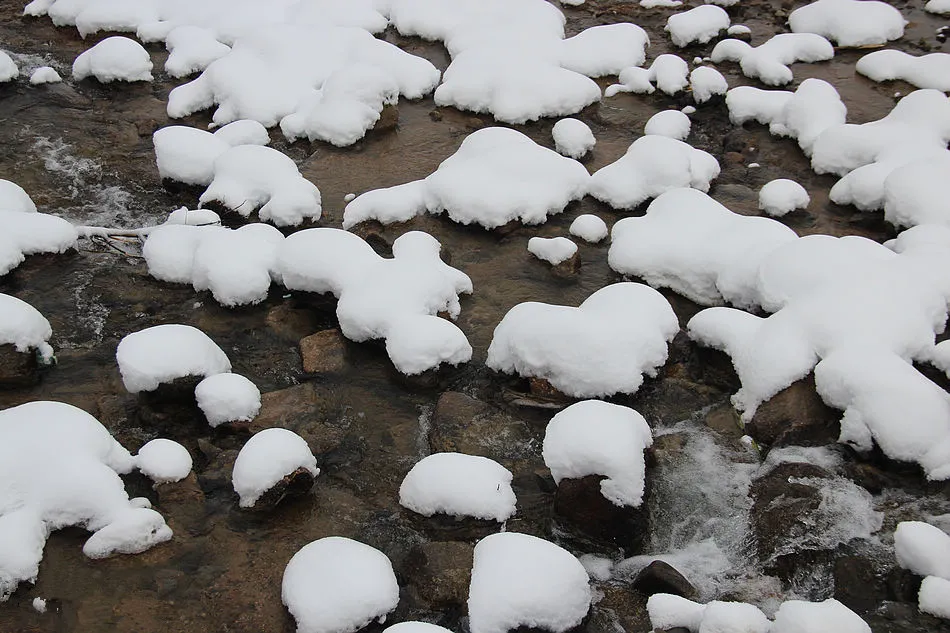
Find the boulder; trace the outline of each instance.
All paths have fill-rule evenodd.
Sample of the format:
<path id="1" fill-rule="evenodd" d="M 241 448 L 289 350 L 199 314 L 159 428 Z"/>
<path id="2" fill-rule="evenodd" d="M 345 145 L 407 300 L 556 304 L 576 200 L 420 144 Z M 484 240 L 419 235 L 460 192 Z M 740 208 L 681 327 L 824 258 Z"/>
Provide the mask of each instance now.
<path id="1" fill-rule="evenodd" d="M 813 374 L 794 383 L 758 407 L 754 416 L 746 426 L 746 432 L 759 442 L 771 446 L 797 445 L 802 446 L 823 446 L 835 442 L 840 434 L 840 412 L 825 405 L 816 392 Z"/>
<path id="2" fill-rule="evenodd" d="M 637 508 L 615 505 L 603 496 L 600 489 L 600 482 L 605 478 L 596 474 L 586 477 L 574 479 L 563 479 L 559 482 L 555 498 L 554 512 L 559 522 L 576 529 L 585 535 L 621 548 L 628 556 L 639 552 L 643 543 L 649 532 L 649 516 L 646 506 L 646 499 L 649 494 L 649 483 L 645 492 L 643 505 Z"/>
<path id="3" fill-rule="evenodd" d="M 261 412 L 248 424 L 248 430 L 254 433 L 264 429 L 275 427 L 288 428 L 304 438 L 315 455 L 325 454 L 337 448 L 343 442 L 345 434 L 342 429 L 332 426 L 325 421 L 336 411 L 336 403 L 312 383 L 304 383 L 281 390 L 263 394 Z"/>
<path id="4" fill-rule="evenodd" d="M 300 340 L 299 345 L 304 373 L 315 374 L 338 373 L 344 370 L 346 366 L 345 351 L 345 340 L 339 330 L 333 329 L 315 333 Z"/>
<path id="5" fill-rule="evenodd" d="M 417 545 L 411 549 L 405 560 L 402 571 L 407 581 L 406 590 L 410 599 L 420 607 L 428 610 L 441 611 L 464 607 L 467 600 L 473 562 L 473 547 L 470 543 L 450 541 L 451 542 L 428 542 Z"/>
<path id="6" fill-rule="evenodd" d="M 633 588 L 648 596 L 658 593 L 665 593 L 677 595 L 692 600 L 696 595 L 696 590 L 688 580 L 677 570 L 669 564 L 661 560 L 654 560 L 637 574 L 632 583 Z"/>

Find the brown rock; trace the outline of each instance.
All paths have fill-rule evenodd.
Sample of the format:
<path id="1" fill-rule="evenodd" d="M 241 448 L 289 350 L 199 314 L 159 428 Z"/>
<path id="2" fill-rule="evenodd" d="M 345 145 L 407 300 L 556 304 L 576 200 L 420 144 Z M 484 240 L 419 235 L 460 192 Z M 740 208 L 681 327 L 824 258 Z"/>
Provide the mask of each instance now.
<path id="1" fill-rule="evenodd" d="M 467 600 L 473 562 L 473 546 L 464 542 L 428 542 L 415 546 L 409 553 L 405 561 L 403 572 L 408 580 L 407 591 L 410 598 L 423 608 L 439 611 L 464 606 Z"/>
<path id="2" fill-rule="evenodd" d="M 308 470 L 302 467 L 285 476 L 271 488 L 262 494 L 250 509 L 256 511 L 270 511 L 286 498 L 292 498 L 304 496 L 309 493 L 315 481 L 314 475 Z"/>
<path id="3" fill-rule="evenodd" d="M 337 373 L 343 371 L 346 365 L 345 356 L 345 341 L 339 330 L 333 329 L 315 333 L 300 340 L 300 349 L 304 371 L 309 374 L 326 373 Z"/>
<path id="4" fill-rule="evenodd" d="M 205 531 L 205 521 L 207 514 L 205 507 L 205 495 L 198 483 L 196 475 L 192 471 L 183 481 L 163 483 L 154 486 L 159 498 L 158 502 L 164 514 L 174 529 L 181 525 L 189 532 L 193 534 L 199 534 Z"/>
<path id="5" fill-rule="evenodd" d="M 529 452 L 528 443 L 534 437 L 526 422 L 516 419 L 490 405 L 458 392 L 444 392 L 440 398 L 433 413 L 428 443 L 433 452 L 457 452 L 490 457 L 494 459 L 517 458 Z"/>
<path id="6" fill-rule="evenodd" d="M 564 479 L 559 482 L 555 499 L 554 511 L 559 520 L 596 539 L 606 541 L 620 547 L 629 555 L 639 551 L 649 531 L 648 514 L 645 503 L 638 508 L 615 505 L 603 496 L 600 489 L 601 476 L 593 475 L 576 479 Z"/>
<path id="7" fill-rule="evenodd" d="M 836 558 L 833 569 L 834 581 L 834 597 L 849 608 L 857 612 L 866 612 L 872 610 L 881 602 L 887 598 L 887 579 L 867 557 L 851 555 L 845 555 Z"/>
<path id="8" fill-rule="evenodd" d="M 688 580 L 677 570 L 666 562 L 659 560 L 654 560 L 637 574 L 633 581 L 632 586 L 646 596 L 650 596 L 657 593 L 668 593 L 691 599 L 696 595 L 696 590 Z"/>
<path id="9" fill-rule="evenodd" d="M 398 126 L 399 118 L 399 114 L 397 106 L 392 104 L 389 104 L 384 106 L 376 123 L 373 129 L 377 131 L 382 131 L 393 130 Z"/>
<path id="10" fill-rule="evenodd" d="M 705 417 L 705 422 L 707 426 L 725 435 L 737 437 L 743 435 L 740 419 L 734 408 L 728 403 L 714 408 L 707 413 Z"/>
<path id="11" fill-rule="evenodd" d="M 835 442 L 840 432 L 840 413 L 824 404 L 816 392 L 813 374 L 794 383 L 758 407 L 753 418 L 745 427 L 747 433 L 761 443 L 772 446 L 800 445 L 805 446 L 821 446 Z"/>
<path id="12" fill-rule="evenodd" d="M 317 330 L 316 319 L 312 311 L 305 309 L 293 307 L 290 303 L 284 302 L 268 310 L 265 320 L 266 325 L 278 336 L 289 341 L 298 341 Z"/>
<path id="13" fill-rule="evenodd" d="M 580 271 L 581 263 L 580 253 L 578 249 L 569 259 L 552 266 L 551 270 L 554 276 L 562 278 L 570 278 L 575 276 Z"/>
<path id="14" fill-rule="evenodd" d="M 248 429 L 255 433 L 266 428 L 279 427 L 294 431 L 306 441 L 316 456 L 332 451 L 340 445 L 344 438 L 344 431 L 325 422 L 335 408 L 335 404 L 328 395 L 322 392 L 312 383 L 305 383 L 282 390 L 263 394 L 261 411 L 256 418 L 249 423 Z"/>
<path id="15" fill-rule="evenodd" d="M 39 381 L 39 364 L 35 355 L 32 351 L 24 352 L 18 352 L 12 344 L 2 344 L 0 348 L 0 388 L 8 388 L 28 386 L 35 384 Z"/>

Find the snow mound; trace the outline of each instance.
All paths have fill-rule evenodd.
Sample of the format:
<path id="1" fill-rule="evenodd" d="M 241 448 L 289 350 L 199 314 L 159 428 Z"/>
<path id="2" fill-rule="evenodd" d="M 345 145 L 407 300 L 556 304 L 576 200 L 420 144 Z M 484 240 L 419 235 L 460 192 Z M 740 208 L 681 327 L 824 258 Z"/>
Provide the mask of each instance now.
<path id="1" fill-rule="evenodd" d="M 652 626 L 659 631 L 679 627 L 687 629 L 692 633 L 823 633 L 830 630 L 839 633 L 870 633 L 871 629 L 858 615 L 836 600 L 830 599 L 820 602 L 810 602 L 795 600 L 783 602 L 776 613 L 774 622 L 770 622 L 763 612 L 753 605 L 740 602 L 712 601 L 705 605 L 675 595 L 659 593 L 649 597 L 647 607 Z"/>
<path id="2" fill-rule="evenodd" d="M 38 209 L 27 192 L 14 182 L 8 180 L 0 179 L 0 211 L 30 213 L 35 213 Z"/>
<path id="3" fill-rule="evenodd" d="M 406 621 L 391 626 L 384 629 L 383 633 L 453 633 L 448 629 L 434 624 L 418 621 Z"/>
<path id="4" fill-rule="evenodd" d="M 35 204 L 26 192 L 13 182 L 0 179 L 0 277 L 6 274 L 21 264 L 27 255 L 43 253 L 62 253 L 75 246 L 78 236 L 76 229 L 67 221 L 58 217 L 37 212 Z"/>
<path id="5" fill-rule="evenodd" d="M 574 403 L 554 416 L 546 427 L 542 453 L 544 461 L 556 483 L 568 478 L 580 478 L 592 475 L 603 475 L 600 485 L 602 495 L 614 505 L 639 507 L 643 501 L 646 473 L 644 451 L 653 444 L 652 432 L 645 419 L 636 411 L 630 408 L 595 400 Z"/>
<path id="6" fill-rule="evenodd" d="M 10 295 L 0 293 L 0 345 L 13 345 L 18 352 L 27 352 L 34 349 L 44 358 L 51 359 L 53 355 L 53 350 L 48 341 L 52 334 L 52 330 L 49 322 L 38 310 L 28 303 Z"/>
<path id="7" fill-rule="evenodd" d="M 792 11 L 788 19 L 790 30 L 796 33 L 813 33 L 821 35 L 835 42 L 842 47 L 856 47 L 885 44 L 889 40 L 893 40 L 902 37 L 906 22 L 899 11 L 889 4 L 875 0 L 819 0 Z"/>
<path id="8" fill-rule="evenodd" d="M 150 273 L 156 279 L 173 283 L 191 283 L 196 291 L 210 290 L 216 301 L 228 307 L 259 303 L 267 297 L 272 281 L 280 281 L 277 266 L 278 255 L 284 239 L 280 231 L 270 225 L 251 223 L 234 230 L 218 226 L 166 223 L 150 232 L 142 251 Z"/>
<path id="9" fill-rule="evenodd" d="M 211 427 L 216 427 L 223 423 L 240 421 L 245 422 L 253 420 L 261 409 L 261 393 L 253 382 L 241 375 L 233 373 L 222 373 L 209 376 L 196 385 L 195 394 L 198 407 L 202 410 Z"/>
<path id="10" fill-rule="evenodd" d="M 140 448 L 138 454 L 134 457 L 135 467 L 143 474 L 157 484 L 163 483 L 176 482 L 186 478 L 191 471 L 193 463 L 190 455 L 185 447 L 178 443 L 167 439 L 158 438 L 150 441 Z"/>
<path id="11" fill-rule="evenodd" d="M 0 490 L 0 601 L 5 601 L 21 581 L 35 582 L 47 537 L 53 531 L 70 526 L 81 526 L 93 533 L 82 550 L 89 558 L 103 558 L 118 553 L 139 553 L 171 538 L 172 534 L 159 513 L 131 502 L 119 475 L 131 472 L 134 464 L 132 457 L 94 417 L 71 405 L 55 402 L 33 402 L 0 411 L 0 480 L 5 484 Z"/>
<path id="12" fill-rule="evenodd" d="M 935 526 L 921 521 L 906 521 L 898 524 L 894 534 L 895 555 L 900 566 L 920 576 L 935 576 L 950 580 L 950 536 Z"/>
<path id="13" fill-rule="evenodd" d="M 796 600 L 790 600 L 782 603 L 775 615 L 771 633 L 820 633 L 831 630 L 837 633 L 871 633 L 870 627 L 855 613 L 835 599 L 828 599 L 821 602 L 811 602 Z"/>
<path id="14" fill-rule="evenodd" d="M 592 214 L 582 214 L 577 217 L 570 226 L 569 231 L 570 234 L 591 243 L 597 243 L 603 240 L 609 234 L 607 224 L 599 217 Z"/>
<path id="15" fill-rule="evenodd" d="M 32 72 L 29 80 L 31 85 L 39 85 L 53 83 L 58 83 L 62 81 L 62 79 L 58 72 L 53 68 L 49 66 L 43 66 L 38 68 L 37 68 Z"/>
<path id="16" fill-rule="evenodd" d="M 152 62 L 146 49 L 136 41 L 122 36 L 113 36 L 103 40 L 77 57 L 72 66 L 73 78 L 78 81 L 91 76 L 103 83 L 109 83 L 116 80 L 132 82 L 137 81 L 152 81 Z"/>
<path id="17" fill-rule="evenodd" d="M 586 155 L 596 145 L 596 140 L 590 128 L 580 120 L 572 118 L 560 119 L 553 127 L 552 134 L 557 152 L 569 158 L 579 159 Z"/>
<path id="18" fill-rule="evenodd" d="M 336 311 L 343 336 L 357 342 L 376 339 L 385 339 L 387 352 L 398 371 L 410 375 L 436 368 L 443 362 L 453 365 L 469 361 L 472 349 L 465 336 L 453 323 L 436 315 L 443 311 L 453 320 L 460 314 L 459 293 L 472 293 L 472 281 L 464 273 L 445 264 L 440 258 L 441 244 L 430 235 L 417 231 L 405 233 L 393 242 L 393 259 L 378 256 L 370 245 L 356 235 L 338 229 L 316 228 L 298 232 L 285 240 L 277 265 L 287 289 L 319 293 L 332 292 L 339 300 Z M 339 262 L 348 262 L 345 268 Z"/>
<path id="19" fill-rule="evenodd" d="M 19 76 L 19 70 L 16 64 L 10 56 L 4 51 L 0 50 L 0 83 L 10 82 Z"/>
<path id="20" fill-rule="evenodd" d="M 918 599 L 919 609 L 921 612 L 930 614 L 941 618 L 950 619 L 950 580 L 934 576 L 923 578 L 919 592 Z"/>
<path id="21" fill-rule="evenodd" d="M 924 7 L 925 11 L 932 13 L 943 15 L 950 14 L 950 0 L 929 0 Z"/>
<path id="22" fill-rule="evenodd" d="M 343 226 L 349 228 L 364 221 L 374 219 L 384 223 L 404 221 L 426 211 L 434 214 L 445 213 L 454 221 L 466 225 L 476 223 L 486 228 L 496 228 L 514 220 L 529 224 L 544 223 L 548 215 L 561 212 L 568 203 L 585 195 L 590 177 L 583 165 L 537 144 L 522 133 L 507 128 L 489 127 L 477 131 L 466 137 L 457 152 L 441 163 L 436 171 L 424 179 L 385 189 L 372 190 L 359 196 L 345 207 Z"/>
<path id="23" fill-rule="evenodd" d="M 583 566 L 572 554 L 551 542 L 524 534 L 505 532 L 491 535 L 479 541 L 474 550 L 474 562 L 468 600 L 471 633 L 504 633 L 522 626 L 542 629 L 556 633 L 562 633 L 579 625 L 588 612 L 592 597 L 588 575 Z"/>
<path id="24" fill-rule="evenodd" d="M 802 62 L 811 63 L 833 59 L 834 51 L 832 44 L 822 36 L 812 33 L 780 33 L 755 48 L 739 39 L 728 39 L 720 41 L 714 48 L 710 56 L 711 61 L 718 63 L 725 61 L 738 62 L 743 73 L 746 77 L 760 80 L 769 85 L 776 86 L 788 84 L 793 80 L 793 74 L 789 66 L 793 63 Z"/>
<path id="25" fill-rule="evenodd" d="M 226 354 L 201 330 L 187 325 L 165 324 L 144 329 L 125 336 L 118 345 L 116 357 L 125 387 L 131 393 L 156 390 L 160 384 L 189 376 L 205 376 L 230 372 L 231 366 Z"/>
<path id="26" fill-rule="evenodd" d="M 214 32 L 208 29 L 192 25 L 182 25 L 171 30 L 165 39 L 166 45 L 169 55 L 165 64 L 165 71 L 173 77 L 180 78 L 204 71 L 212 62 L 228 54 L 232 48 L 216 39 Z"/>
<path id="27" fill-rule="evenodd" d="M 577 250 L 577 245 L 569 239 L 564 237 L 545 238 L 541 237 L 533 237 L 529 239 L 527 248 L 530 253 L 536 257 L 553 265 L 556 265 L 568 260 L 576 254 Z"/>
<path id="28" fill-rule="evenodd" d="M 683 141 L 688 137 L 691 127 L 691 122 L 688 116 L 679 110 L 666 110 L 653 115 L 644 126 L 644 135 L 656 135 L 668 137 L 679 141 Z"/>
<path id="29" fill-rule="evenodd" d="M 918 160 L 913 160 L 891 171 L 884 180 L 884 216 L 887 221 L 898 227 L 911 227 L 925 224 L 946 225 L 950 224 L 950 211 L 945 203 L 950 192 L 950 181 L 945 177 L 950 166 L 950 151 L 943 151 Z"/>
<path id="30" fill-rule="evenodd" d="M 313 541 L 302 548 L 291 558 L 284 571 L 282 583 L 282 600 L 297 622 L 297 633 L 354 633 L 374 620 L 382 622 L 388 613 L 396 608 L 399 598 L 399 587 L 389 558 L 377 549 L 357 541 L 342 537 L 332 536 Z"/>
<path id="31" fill-rule="evenodd" d="M 677 13 L 669 17 L 665 29 L 670 35 L 672 42 L 677 46 L 682 48 L 692 44 L 706 44 L 716 37 L 730 26 L 730 18 L 727 12 L 720 7 L 710 4 L 706 4 L 681 13 Z"/>
<path id="32" fill-rule="evenodd" d="M 700 66 L 691 71 L 689 78 L 691 91 L 694 99 L 697 104 L 701 104 L 705 103 L 715 96 L 726 94 L 729 88 L 726 80 L 718 70 L 707 66 Z"/>
<path id="33" fill-rule="evenodd" d="M 950 53 L 935 53 L 919 56 L 914 56 L 899 50 L 881 50 L 868 54 L 858 60 L 855 67 L 858 72 L 877 82 L 895 80 L 903 80 L 919 88 L 928 88 L 950 93 Z"/>
<path id="34" fill-rule="evenodd" d="M 765 184 L 759 192 L 759 208 L 772 217 L 781 217 L 793 211 L 806 208 L 810 202 L 810 197 L 806 189 L 798 183 L 789 179 L 776 179 Z"/>
<path id="35" fill-rule="evenodd" d="M 656 135 L 648 135 L 635 140 L 621 158 L 595 172 L 590 180 L 588 193 L 594 197 L 617 209 L 633 209 L 650 198 L 654 198 L 673 189 L 691 187 L 704 192 L 708 191 L 711 181 L 719 175 L 720 169 L 718 162 L 713 156 L 678 140 Z"/>
<path id="36" fill-rule="evenodd" d="M 685 89 L 688 85 L 689 68 L 687 63 L 677 55 L 669 54 L 662 54 L 655 59 L 649 69 L 633 66 L 623 69 L 618 76 L 619 83 L 608 86 L 604 93 L 607 98 L 621 92 L 631 92 L 639 94 L 651 94 L 657 89 L 671 96 L 676 94 Z"/>
<path id="37" fill-rule="evenodd" d="M 602 397 L 618 393 L 635 393 L 642 383 L 644 374 L 652 376 L 667 359 L 667 344 L 679 330 L 678 322 L 667 300 L 656 291 L 642 284 L 625 282 L 609 285 L 592 294 L 578 308 L 533 302 L 521 303 L 511 309 L 495 329 L 486 362 L 488 367 L 497 371 L 545 379 L 562 392 L 576 398 Z"/>
<path id="38" fill-rule="evenodd" d="M 503 522 L 516 513 L 516 497 L 511 487 L 512 473 L 496 462 L 488 458 L 458 453 L 437 453 L 428 456 L 416 463 L 405 477 L 400 487 L 399 498 L 400 505 L 427 517 L 440 513 L 451 515 L 458 519 L 466 517 Z"/>
<path id="39" fill-rule="evenodd" d="M 159 174 L 162 179 L 170 179 L 187 184 L 207 186 L 214 180 L 214 166 L 217 159 L 233 146 L 249 144 L 256 145 L 267 145 L 270 140 L 266 129 L 256 121 L 245 120 L 233 122 L 219 129 L 214 133 L 186 126 L 170 126 L 159 129 L 153 135 L 153 142 Z"/>
<path id="40" fill-rule="evenodd" d="M 314 476 L 318 475 L 320 470 L 316 465 L 316 460 L 306 441 L 294 432 L 280 428 L 269 428 L 256 433 L 242 447 L 235 461 L 232 473 L 232 484 L 240 499 L 239 503 L 240 507 L 253 507 L 260 497 L 285 477 L 302 468 Z"/>

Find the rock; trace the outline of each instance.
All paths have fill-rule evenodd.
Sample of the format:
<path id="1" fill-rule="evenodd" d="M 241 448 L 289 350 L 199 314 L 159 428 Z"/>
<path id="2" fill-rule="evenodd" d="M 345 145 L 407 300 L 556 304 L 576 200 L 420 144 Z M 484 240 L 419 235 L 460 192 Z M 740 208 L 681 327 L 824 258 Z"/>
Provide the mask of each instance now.
<path id="1" fill-rule="evenodd" d="M 406 588 L 409 598 L 415 602 L 422 608 L 437 611 L 463 607 L 467 599 L 473 561 L 473 547 L 470 543 L 454 542 L 429 542 L 418 545 L 411 549 L 404 563 L 403 574 L 407 580 Z"/>
<path id="2" fill-rule="evenodd" d="M 551 266 L 551 271 L 554 276 L 565 279 L 575 277 L 580 270 L 581 264 L 580 252 L 578 250 L 569 258 L 555 265 Z"/>
<path id="3" fill-rule="evenodd" d="M 559 521 L 575 528 L 587 536 L 621 547 L 628 556 L 639 552 L 645 538 L 649 533 L 648 511 L 646 507 L 646 499 L 649 493 L 649 485 L 644 498 L 644 503 L 638 508 L 618 506 L 604 498 L 600 490 L 601 476 L 593 475 L 575 479 L 563 479 L 559 482 L 555 498 L 554 512 Z"/>
<path id="4" fill-rule="evenodd" d="M 206 521 L 205 495 L 198 483 L 196 475 L 192 472 L 184 479 L 177 482 L 169 482 L 156 485 L 155 489 L 158 495 L 158 503 L 174 531 L 181 525 L 192 535 L 202 534 L 207 530 Z"/>
<path id="5" fill-rule="evenodd" d="M 304 372 L 309 374 L 328 373 L 338 373 L 344 370 L 346 366 L 345 353 L 345 340 L 339 330 L 333 329 L 315 333 L 300 340 L 299 344 Z"/>
<path id="6" fill-rule="evenodd" d="M 833 570 L 834 584 L 834 598 L 852 610 L 861 613 L 873 610 L 879 604 L 888 597 L 887 578 L 884 574 L 879 573 L 877 566 L 865 556 L 847 554 L 835 558 Z"/>
<path id="7" fill-rule="evenodd" d="M 433 413 L 428 443 L 433 452 L 458 452 L 489 457 L 496 459 L 509 459 L 521 457 L 532 452 L 529 443 L 535 438 L 527 424 L 486 403 L 458 392 L 444 392 L 440 398 Z"/>
<path id="8" fill-rule="evenodd" d="M 633 588 L 648 596 L 658 593 L 668 593 L 691 599 L 695 597 L 696 591 L 690 582 L 677 570 L 666 562 L 659 560 L 654 560 L 637 574 L 632 583 Z"/>
<path id="9" fill-rule="evenodd" d="M 286 475 L 271 488 L 262 494 L 250 509 L 254 511 L 266 512 L 272 510 L 286 498 L 293 498 L 305 496 L 309 493 L 315 481 L 314 475 L 305 468 L 301 467 Z"/>
<path id="10" fill-rule="evenodd" d="M 646 607 L 646 598 L 637 591 L 631 591 L 627 585 L 608 583 L 597 586 L 598 591 L 604 595 L 592 605 L 587 624 L 577 629 L 590 633 L 615 633 L 619 631 L 652 631 Z"/>
<path id="11" fill-rule="evenodd" d="M 317 330 L 317 321 L 312 311 L 305 309 L 294 307 L 289 302 L 284 302 L 269 309 L 265 318 L 266 325 L 278 336 L 289 341 L 298 341 Z"/>
<path id="12" fill-rule="evenodd" d="M 398 125 L 399 121 L 399 112 L 397 106 L 393 104 L 386 104 L 383 108 L 373 130 L 381 132 L 395 129 Z"/>
<path id="13" fill-rule="evenodd" d="M 12 388 L 30 386 L 39 382 L 39 364 L 35 354 L 31 352 L 18 352 L 12 344 L 2 344 L 0 348 L 0 388 Z"/>
<path id="14" fill-rule="evenodd" d="M 731 404 L 727 403 L 710 410 L 705 417 L 705 423 L 708 427 L 728 436 L 738 437 L 743 435 L 741 424 L 739 416 Z"/>
<path id="15" fill-rule="evenodd" d="M 886 575 L 885 582 L 887 590 L 887 598 L 901 602 L 907 602 L 916 603 L 923 578 L 906 569 L 899 567 L 895 567 Z"/>
<path id="16" fill-rule="evenodd" d="M 326 394 L 318 390 L 314 383 L 305 383 L 284 389 L 263 394 L 261 412 L 248 425 L 248 430 L 254 433 L 267 428 L 278 427 L 286 428 L 293 431 L 305 439 L 313 453 L 318 457 L 335 449 L 342 443 L 345 435 L 342 429 L 332 426 L 326 422 L 336 411 L 336 402 Z"/>
<path id="17" fill-rule="evenodd" d="M 803 446 L 822 446 L 836 442 L 840 432 L 840 413 L 824 404 L 816 391 L 813 374 L 804 379 L 797 381 L 758 407 L 754 416 L 746 426 L 746 432 L 760 443 L 772 446 L 798 445 Z"/>

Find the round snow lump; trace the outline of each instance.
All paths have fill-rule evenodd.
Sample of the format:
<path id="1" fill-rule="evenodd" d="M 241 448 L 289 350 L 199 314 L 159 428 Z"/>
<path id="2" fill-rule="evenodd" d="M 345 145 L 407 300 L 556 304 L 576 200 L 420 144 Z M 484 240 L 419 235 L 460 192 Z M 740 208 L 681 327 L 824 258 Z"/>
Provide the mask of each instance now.
<path id="1" fill-rule="evenodd" d="M 679 110 L 666 110 L 658 113 L 652 116 L 645 125 L 644 130 L 644 135 L 656 135 L 663 136 L 682 141 L 688 136 L 691 128 L 691 122 L 688 116 Z"/>
<path id="2" fill-rule="evenodd" d="M 137 468 L 156 483 L 165 483 L 179 481 L 187 477 L 193 466 L 192 458 L 185 447 L 175 441 L 159 438 L 150 441 L 141 447 L 135 459 Z"/>
<path id="3" fill-rule="evenodd" d="M 588 612 L 592 596 L 587 572 L 578 559 L 554 543 L 529 535 L 510 532 L 492 534 L 478 542 L 474 550 L 474 560 L 468 602 L 471 633 L 504 633 L 522 626 L 547 630 L 553 633 L 561 633 L 579 625 Z"/>
<path id="4" fill-rule="evenodd" d="M 114 36 L 103 40 L 88 50 L 80 54 L 73 63 L 72 72 L 75 80 L 81 80 L 91 76 L 104 83 L 109 83 L 116 80 L 129 81 L 151 81 L 152 62 L 146 49 L 136 41 L 122 36 Z"/>
<path id="5" fill-rule="evenodd" d="M 382 633 L 453 633 L 448 629 L 434 624 L 418 621 L 406 621 L 391 626 L 385 629 Z"/>
<path id="6" fill-rule="evenodd" d="M 431 516 L 437 513 L 449 514 L 458 518 L 467 517 L 504 522 L 516 512 L 516 497 L 511 487 L 512 473 L 493 460 L 484 457 L 448 452 L 429 455 L 416 463 L 403 480 L 399 494 L 401 505 L 424 516 Z"/>
<path id="7" fill-rule="evenodd" d="M 207 376 L 231 371 L 231 365 L 225 353 L 202 331 L 192 326 L 176 324 L 165 324 L 148 328 L 128 335 L 121 340 L 116 351 L 116 357 L 125 387 L 130 392 L 153 391 L 161 384 L 188 376 Z"/>
<path id="8" fill-rule="evenodd" d="M 600 484 L 602 495 L 615 505 L 638 507 L 642 503 L 645 485 L 645 469 L 644 450 L 652 445 L 652 433 L 645 419 L 634 409 L 597 400 L 588 400 L 573 404 L 554 416 L 546 428 L 542 452 L 544 461 L 556 483 L 568 478 L 581 478 L 590 475 L 602 475 L 606 477 Z"/>
<path id="9" fill-rule="evenodd" d="M 37 85 L 53 83 L 58 83 L 62 81 L 62 79 L 58 72 L 53 68 L 49 66 L 42 66 L 33 71 L 29 80 L 32 85 Z"/>
<path id="10" fill-rule="evenodd" d="M 604 239 L 608 234 L 608 229 L 606 223 L 598 216 L 591 214 L 582 214 L 575 219 L 570 226 L 569 231 L 570 234 L 591 243 L 597 243 Z"/>
<path id="11" fill-rule="evenodd" d="M 247 441 L 236 458 L 232 473 L 232 484 L 240 499 L 239 506 L 244 507 L 252 507 L 262 495 L 284 478 L 302 467 L 316 477 L 320 471 L 316 464 L 316 460 L 305 440 L 292 431 L 280 428 L 270 428 L 258 432 Z"/>
<path id="12" fill-rule="evenodd" d="M 198 406 L 205 415 L 211 427 L 215 427 L 226 422 L 249 421 L 256 417 L 261 407 L 261 393 L 253 382 L 242 375 L 231 373 L 222 373 L 207 377 L 196 386 L 195 393 Z"/>
<path id="13" fill-rule="evenodd" d="M 921 576 L 937 576 L 950 579 L 950 536 L 935 526 L 921 521 L 905 521 L 898 524 L 894 533 L 894 543 L 897 562 L 901 567 Z"/>
<path id="14" fill-rule="evenodd" d="M 284 571 L 282 583 L 282 600 L 297 622 L 297 633 L 353 633 L 375 620 L 383 621 L 388 613 L 396 608 L 399 598 L 399 587 L 389 558 L 377 549 L 354 540 L 334 536 L 313 541 L 302 548 L 291 558 Z"/>
<path id="15" fill-rule="evenodd" d="M 555 148 L 558 153 L 571 158 L 578 159 L 587 154 L 596 144 L 596 140 L 590 128 L 583 122 L 574 118 L 565 118 L 556 122 L 552 130 L 552 135 L 555 142 Z"/>
<path id="16" fill-rule="evenodd" d="M 576 244 L 567 238 L 563 237 L 546 238 L 540 237 L 533 237 L 529 239 L 527 248 L 529 252 L 539 259 L 547 262 L 552 265 L 556 265 L 568 260 L 577 252 L 577 248 Z"/>
<path id="17" fill-rule="evenodd" d="M 776 179 L 765 184 L 759 192 L 759 208 L 771 216 L 780 217 L 795 210 L 806 208 L 810 201 L 810 197 L 806 189 L 798 183 L 789 179 Z"/>

